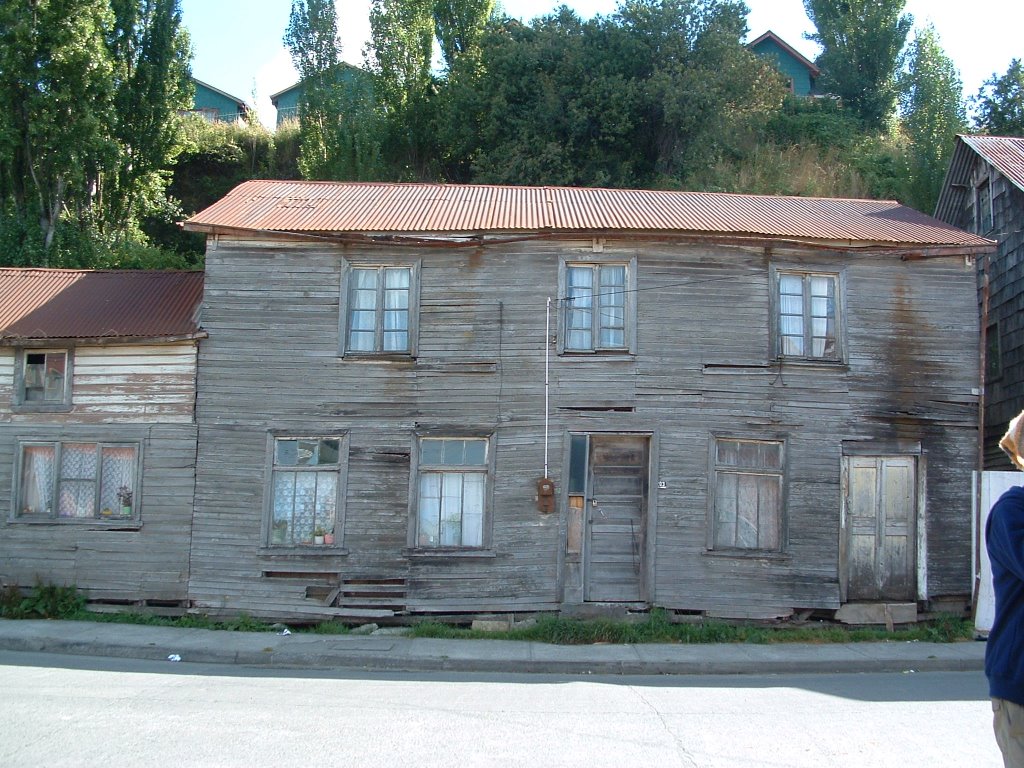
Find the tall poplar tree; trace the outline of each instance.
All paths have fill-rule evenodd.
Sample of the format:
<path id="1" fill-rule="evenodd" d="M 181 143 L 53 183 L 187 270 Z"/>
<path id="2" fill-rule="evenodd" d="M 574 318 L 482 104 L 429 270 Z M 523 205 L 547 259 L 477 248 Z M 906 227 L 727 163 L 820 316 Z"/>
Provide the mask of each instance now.
<path id="1" fill-rule="evenodd" d="M 907 156 L 908 203 L 919 210 L 930 211 L 934 209 L 954 144 L 955 136 L 966 129 L 966 111 L 962 94 L 962 80 L 953 62 L 945 55 L 934 27 L 930 25 L 917 31 L 908 51 L 906 72 L 899 78 L 902 128 L 909 141 Z"/>
<path id="2" fill-rule="evenodd" d="M 377 115 L 372 85 L 368 74 L 342 62 L 337 18 L 334 0 L 293 0 L 289 23 L 284 38 L 299 76 L 302 88 L 298 107 L 300 130 L 299 169 L 305 179 L 363 180 L 376 178 L 380 148 Z"/>
<path id="3" fill-rule="evenodd" d="M 90 182 L 116 155 L 117 147 L 111 130 L 114 64 L 105 44 L 105 33 L 113 24 L 108 0 L 37 0 L 33 2 L 0 2 L 0 186 L 8 231 L 8 248 L 29 249 L 31 243 L 38 243 L 42 253 L 31 260 L 46 266 L 61 218 L 67 210 L 81 210 L 91 204 Z"/>
<path id="4" fill-rule="evenodd" d="M 426 166 L 431 160 L 433 141 L 430 128 L 434 120 L 430 112 L 433 81 L 431 67 L 435 27 L 432 0 L 372 0 L 370 12 L 371 41 L 368 53 L 368 64 L 375 77 L 375 94 L 384 113 L 387 129 L 385 153 L 397 175 L 406 178 L 422 178 L 426 176 Z"/>
<path id="5" fill-rule="evenodd" d="M 913 17 L 904 13 L 905 0 L 804 0 L 805 11 L 818 31 L 806 37 L 820 44 L 822 51 L 816 62 L 822 71 L 821 88 L 838 96 L 872 128 L 882 128 L 894 113 L 897 97 L 896 77 L 902 65 L 901 54 L 913 23 Z"/>
<path id="6" fill-rule="evenodd" d="M 180 149 L 177 141 L 179 112 L 191 108 L 194 91 L 190 68 L 191 51 L 187 31 L 182 27 L 179 0 L 110 0 L 114 21 L 106 37 L 114 69 L 113 75 L 114 91 L 112 132 L 119 146 L 116 161 L 100 177 L 104 223 L 107 229 L 117 229 L 138 221 L 163 199 L 170 168 Z"/>

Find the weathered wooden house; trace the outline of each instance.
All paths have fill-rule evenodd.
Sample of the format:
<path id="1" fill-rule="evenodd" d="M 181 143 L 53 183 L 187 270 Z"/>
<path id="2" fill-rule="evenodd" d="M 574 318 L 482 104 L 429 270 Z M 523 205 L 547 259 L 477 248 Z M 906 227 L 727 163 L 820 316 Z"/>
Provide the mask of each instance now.
<path id="1" fill-rule="evenodd" d="M 194 418 L 195 384 L 203 276 L 200 272 L 103 271 L 28 269 L 0 269 L 0 583 L 30 587 L 37 581 L 78 586 L 95 602 L 184 608 L 186 604 L 197 429 Z"/>
<path id="2" fill-rule="evenodd" d="M 1024 246 L 1024 138 L 964 135 L 958 137 L 934 216 L 946 222 L 997 241 L 999 250 L 977 262 L 979 307 L 984 345 L 984 425 L 984 465 L 987 470 L 1014 470 L 998 444 L 1009 421 L 1024 408 Z"/>
<path id="3" fill-rule="evenodd" d="M 922 606 L 970 599 L 971 475 L 977 453 L 979 372 L 973 259 L 991 243 L 893 202 L 596 189 L 251 181 L 185 223 L 186 229 L 208 233 L 206 284 L 197 409 L 200 432 L 190 594 L 196 611 L 310 619 L 409 612 L 441 614 L 647 608 L 730 616 L 781 616 L 862 601 Z"/>
<path id="4" fill-rule="evenodd" d="M 790 92 L 799 97 L 807 97 L 817 94 L 817 81 L 820 76 L 820 70 L 816 65 L 772 31 L 768 30 L 747 44 L 748 49 L 760 57 L 771 60 L 788 83 Z"/>

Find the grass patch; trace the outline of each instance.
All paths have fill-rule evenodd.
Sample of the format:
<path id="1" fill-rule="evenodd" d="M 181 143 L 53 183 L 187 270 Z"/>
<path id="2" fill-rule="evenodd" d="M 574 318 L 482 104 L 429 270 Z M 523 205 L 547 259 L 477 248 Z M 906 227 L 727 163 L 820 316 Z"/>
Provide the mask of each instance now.
<path id="1" fill-rule="evenodd" d="M 431 621 L 412 624 L 408 636 L 419 638 L 517 640 L 562 645 L 667 643 L 676 644 L 738 643 L 761 644 L 795 642 L 803 643 L 904 642 L 954 642 L 973 639 L 973 622 L 958 616 L 945 614 L 931 620 L 888 631 L 882 627 L 850 627 L 826 622 L 772 626 L 714 620 L 674 623 L 664 609 L 654 609 L 643 621 L 583 620 L 543 615 L 535 623 L 498 632 L 482 631 Z M 170 617 L 137 612 L 94 613 L 86 609 L 86 598 L 74 587 L 39 583 L 26 596 L 15 585 L 0 591 L 0 617 L 16 619 L 45 618 L 182 628 L 253 632 L 280 632 L 285 625 L 260 620 L 244 613 L 230 620 L 215 620 L 201 613 Z M 290 631 L 326 635 L 349 634 L 352 628 L 337 621 L 327 621 L 305 626 L 289 627 Z"/>
<path id="2" fill-rule="evenodd" d="M 801 626 L 769 626 L 708 620 L 692 623 L 672 623 L 664 610 L 654 609 L 643 622 L 624 622 L 609 620 L 580 620 L 549 616 L 539 618 L 535 624 L 502 632 L 482 632 L 433 622 L 415 623 L 410 634 L 414 637 L 454 639 L 495 639 L 520 640 L 562 645 L 667 643 L 676 644 L 739 643 L 759 644 L 793 642 L 810 643 L 838 643 L 884 641 L 903 641 L 954 642 L 973 638 L 973 626 L 970 621 L 954 616 L 943 616 L 935 620 L 889 631 L 880 627 L 849 627 L 824 623 Z"/>

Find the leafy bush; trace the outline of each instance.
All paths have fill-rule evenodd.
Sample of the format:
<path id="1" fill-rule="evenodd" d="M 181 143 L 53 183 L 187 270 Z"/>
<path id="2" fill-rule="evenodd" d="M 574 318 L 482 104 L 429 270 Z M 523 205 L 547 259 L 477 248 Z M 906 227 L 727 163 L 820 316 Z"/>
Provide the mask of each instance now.
<path id="1" fill-rule="evenodd" d="M 9 585 L 0 596 L 0 617 L 16 619 L 63 619 L 76 618 L 84 610 L 86 599 L 75 586 L 60 586 L 38 582 L 28 595 L 24 595 L 16 585 Z"/>

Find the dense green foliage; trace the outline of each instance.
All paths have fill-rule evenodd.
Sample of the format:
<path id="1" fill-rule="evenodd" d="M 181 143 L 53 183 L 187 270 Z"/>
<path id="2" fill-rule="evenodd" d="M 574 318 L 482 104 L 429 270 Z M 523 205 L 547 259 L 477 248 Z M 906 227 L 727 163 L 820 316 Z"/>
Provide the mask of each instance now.
<path id="1" fill-rule="evenodd" d="M 917 32 L 908 52 L 908 67 L 900 82 L 900 96 L 903 131 L 908 141 L 906 156 L 907 202 L 922 211 L 931 212 L 934 208 L 953 148 L 956 135 L 966 128 L 966 112 L 962 96 L 962 83 L 954 64 L 943 52 L 934 28 L 929 26 Z"/>
<path id="2" fill-rule="evenodd" d="M 804 7 L 817 32 L 809 37 L 821 45 L 822 51 L 816 61 L 823 74 L 821 85 L 825 91 L 836 95 L 872 129 L 881 129 L 892 116 L 897 98 L 896 76 L 901 66 L 901 54 L 913 22 L 912 17 L 903 13 L 906 0 L 804 0 Z"/>
<path id="3" fill-rule="evenodd" d="M 176 0 L 37 0 L 31 3 L 0 2 L 0 234 L 7 263 L 34 265 L 67 266 L 149 262 L 151 256 L 164 263 L 169 257 L 151 252 L 139 228 L 142 218 L 164 206 L 164 188 L 177 146 L 176 114 L 190 105 L 189 50 Z"/>
<path id="4" fill-rule="evenodd" d="M 976 128 L 981 132 L 993 135 L 1010 136 L 1024 136 L 1024 68 L 1020 59 L 1013 59 L 1004 75 L 999 76 L 995 73 L 984 84 L 974 101 L 977 111 Z"/>

